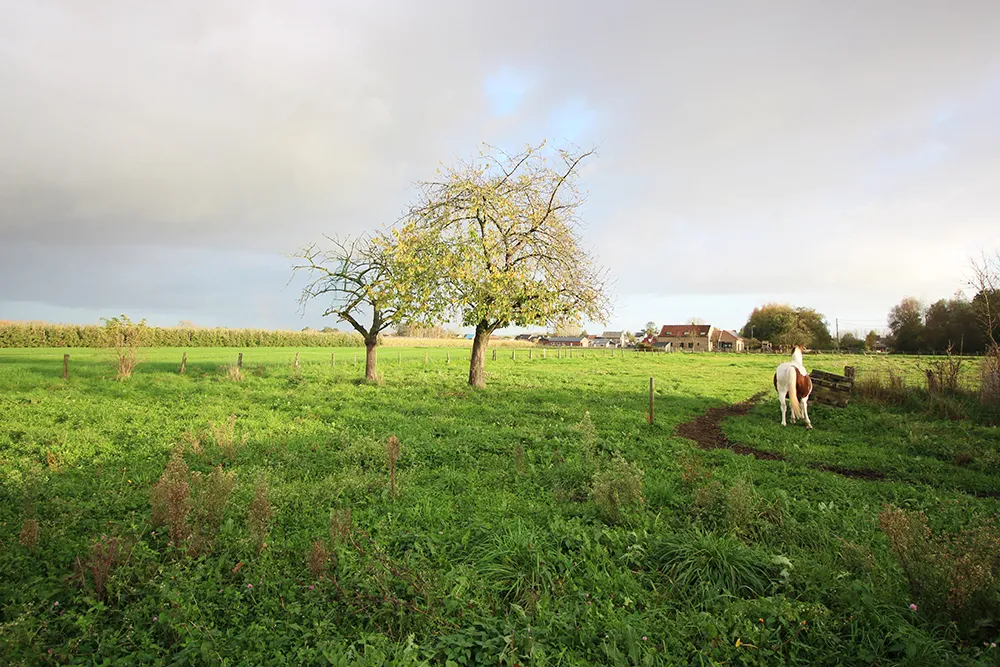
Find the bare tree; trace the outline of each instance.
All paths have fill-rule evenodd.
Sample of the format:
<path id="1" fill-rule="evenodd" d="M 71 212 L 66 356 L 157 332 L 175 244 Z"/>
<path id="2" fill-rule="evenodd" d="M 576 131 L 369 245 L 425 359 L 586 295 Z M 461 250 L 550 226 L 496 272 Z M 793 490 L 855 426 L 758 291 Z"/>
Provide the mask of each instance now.
<path id="1" fill-rule="evenodd" d="M 579 167 L 593 152 L 558 151 L 546 154 L 543 144 L 513 155 L 488 146 L 477 159 L 447 170 L 440 180 L 422 183 L 420 199 L 411 208 L 401 229 L 397 230 L 398 248 L 408 249 L 404 263 L 415 266 L 430 262 L 434 267 L 431 278 L 450 310 L 461 315 L 464 325 L 476 327 L 468 383 L 476 388 L 485 386 L 485 349 L 494 330 L 514 324 L 523 326 L 606 319 L 609 305 L 605 292 L 605 273 L 581 246 L 578 215 L 583 198 L 576 186 Z"/>
<path id="2" fill-rule="evenodd" d="M 988 345 L 994 349 L 1000 348 L 1000 320 L 1000 251 L 996 251 L 990 256 L 984 251 L 979 258 L 970 258 L 970 265 L 971 275 L 967 283 L 975 292 L 972 302 L 976 316 L 988 341 Z"/>
<path id="3" fill-rule="evenodd" d="M 350 324 L 363 338 L 366 349 L 365 379 L 374 381 L 378 378 L 376 370 L 378 337 L 381 332 L 397 323 L 400 312 L 394 292 L 390 256 L 384 244 L 369 236 L 341 239 L 326 236 L 333 248 L 322 251 L 317 244 L 310 244 L 291 257 L 301 261 L 293 267 L 293 271 L 306 271 L 311 281 L 303 288 L 299 301 L 303 311 L 309 302 L 317 298 L 330 298 L 330 304 L 323 313 L 324 317 L 332 315 Z"/>

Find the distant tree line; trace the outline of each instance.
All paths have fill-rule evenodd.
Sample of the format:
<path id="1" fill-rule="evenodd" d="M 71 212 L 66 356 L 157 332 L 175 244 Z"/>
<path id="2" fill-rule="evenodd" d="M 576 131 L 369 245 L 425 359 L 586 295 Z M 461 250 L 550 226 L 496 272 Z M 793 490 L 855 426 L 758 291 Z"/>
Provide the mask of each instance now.
<path id="1" fill-rule="evenodd" d="M 173 327 L 149 327 L 144 335 L 143 346 L 155 347 L 282 347 L 286 346 L 305 347 L 354 347 L 363 345 L 363 339 L 358 334 L 341 332 L 291 331 L 255 329 L 201 328 Z M 30 348 L 53 347 L 102 347 L 107 344 L 105 327 L 101 325 L 72 325 L 29 322 L 0 322 L 0 348 L 26 347 Z"/>
<path id="2" fill-rule="evenodd" d="M 745 338 L 758 341 L 768 341 L 774 345 L 789 346 L 800 344 L 812 349 L 828 349 L 834 346 L 833 340 L 826 318 L 813 309 L 804 307 L 795 307 L 785 304 L 769 303 L 754 309 L 740 333 Z"/>
<path id="3" fill-rule="evenodd" d="M 1000 326 L 996 322 L 990 331 L 984 324 L 986 306 L 990 301 L 989 295 L 980 292 L 971 301 L 960 293 L 949 299 L 941 299 L 927 306 L 912 297 L 905 298 L 890 310 L 888 321 L 890 331 L 889 344 L 894 350 L 906 353 L 929 352 L 941 352 L 951 348 L 954 352 L 979 353 L 986 351 L 993 340 L 1000 340 Z M 992 299 L 996 302 L 1000 294 L 993 294 Z"/>

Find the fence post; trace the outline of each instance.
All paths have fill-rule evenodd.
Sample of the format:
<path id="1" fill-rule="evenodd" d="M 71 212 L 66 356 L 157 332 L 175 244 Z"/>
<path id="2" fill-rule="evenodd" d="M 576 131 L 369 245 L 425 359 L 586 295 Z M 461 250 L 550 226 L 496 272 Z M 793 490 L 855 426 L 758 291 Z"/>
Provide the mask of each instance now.
<path id="1" fill-rule="evenodd" d="M 846 366 L 845 364 L 844 371 L 844 376 L 848 379 L 853 383 L 855 378 L 855 366 Z"/>
<path id="2" fill-rule="evenodd" d="M 242 368 L 243 358 L 243 354 L 241 351 L 238 355 L 238 360 L 237 365 L 240 370 Z"/>
<path id="3" fill-rule="evenodd" d="M 294 364 L 294 368 L 297 369 L 299 368 L 299 359 L 300 353 L 301 352 L 297 351 L 295 357 Z"/>
<path id="4" fill-rule="evenodd" d="M 533 358 L 533 348 L 529 348 L 529 360 Z"/>
<path id="5" fill-rule="evenodd" d="M 399 349 L 397 352 L 397 365 L 401 365 L 401 352 Z"/>
<path id="6" fill-rule="evenodd" d="M 654 422 L 654 378 L 650 376 L 649 387 L 649 406 L 648 423 L 652 425 Z"/>
<path id="7" fill-rule="evenodd" d="M 355 350 L 354 355 L 354 365 L 357 366 L 357 353 Z"/>
<path id="8" fill-rule="evenodd" d="M 450 365 L 450 349 L 446 354 L 446 364 Z"/>
<path id="9" fill-rule="evenodd" d="M 64 354 L 63 363 L 63 370 L 62 379 L 68 379 L 68 367 L 70 355 L 68 354 Z"/>
<path id="10" fill-rule="evenodd" d="M 182 359 L 179 371 L 180 374 L 184 374 L 186 371 L 186 367 L 187 355 L 186 351 L 182 354 Z"/>
<path id="11" fill-rule="evenodd" d="M 335 352 L 332 352 L 331 355 L 331 367 L 335 367 Z"/>
<path id="12" fill-rule="evenodd" d="M 494 350 L 492 352 L 492 360 L 495 361 L 496 361 L 497 353 L 495 347 Z"/>
<path id="13" fill-rule="evenodd" d="M 511 357 L 513 362 L 515 360 L 515 356 L 516 350 L 514 349 L 512 349 L 512 355 Z"/>
<path id="14" fill-rule="evenodd" d="M 546 359 L 547 348 L 543 348 L 543 360 Z"/>
<path id="15" fill-rule="evenodd" d="M 426 366 L 429 362 L 429 353 L 426 349 L 425 351 L 425 364 Z"/>

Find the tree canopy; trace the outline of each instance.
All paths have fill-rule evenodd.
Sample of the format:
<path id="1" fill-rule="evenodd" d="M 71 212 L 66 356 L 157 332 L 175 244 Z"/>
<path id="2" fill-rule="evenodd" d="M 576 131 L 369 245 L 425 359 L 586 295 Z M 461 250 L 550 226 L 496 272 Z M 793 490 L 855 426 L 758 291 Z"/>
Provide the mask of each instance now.
<path id="1" fill-rule="evenodd" d="M 740 333 L 744 337 L 765 340 L 778 345 L 790 345 L 801 344 L 811 348 L 824 349 L 832 347 L 833 340 L 827 323 L 824 317 L 813 309 L 802 307 L 795 307 L 785 304 L 769 303 L 754 309 Z"/>
<path id="2" fill-rule="evenodd" d="M 580 225 L 579 212 L 583 199 L 577 185 L 579 167 L 593 152 L 547 151 L 542 143 L 514 155 L 487 145 L 477 158 L 445 169 L 436 180 L 420 183 L 420 194 L 393 238 L 400 263 L 419 272 L 409 277 L 436 297 L 427 303 L 410 302 L 423 317 L 440 317 L 439 307 L 460 317 L 464 325 L 476 327 L 470 371 L 470 385 L 485 386 L 484 351 L 492 331 L 507 326 L 553 325 L 584 320 L 605 321 L 610 308 L 605 292 L 606 273 L 583 247 L 578 231 Z"/>

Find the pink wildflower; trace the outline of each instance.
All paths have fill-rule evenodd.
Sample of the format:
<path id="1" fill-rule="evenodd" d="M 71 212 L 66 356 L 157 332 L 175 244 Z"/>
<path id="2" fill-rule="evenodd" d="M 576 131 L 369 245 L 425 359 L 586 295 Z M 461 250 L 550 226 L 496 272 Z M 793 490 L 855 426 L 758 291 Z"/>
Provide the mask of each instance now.
<path id="1" fill-rule="evenodd" d="M 915 612 L 918 610 L 918 606 L 916 604 L 912 603 L 909 605 L 909 609 L 914 612 Z"/>

